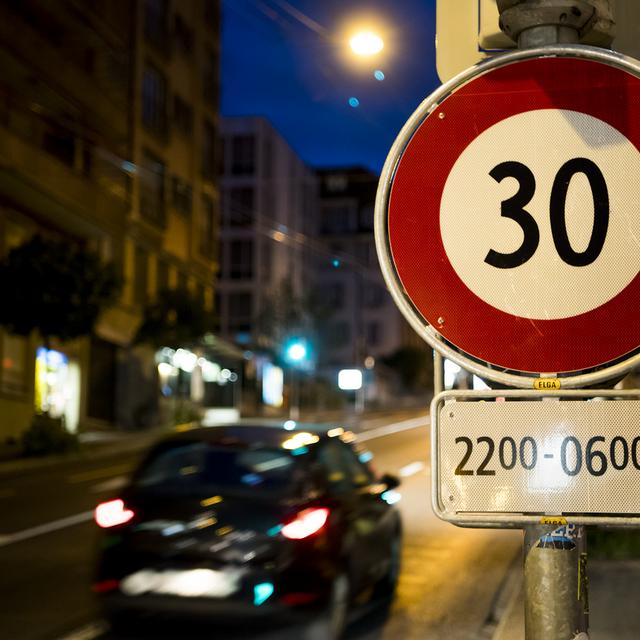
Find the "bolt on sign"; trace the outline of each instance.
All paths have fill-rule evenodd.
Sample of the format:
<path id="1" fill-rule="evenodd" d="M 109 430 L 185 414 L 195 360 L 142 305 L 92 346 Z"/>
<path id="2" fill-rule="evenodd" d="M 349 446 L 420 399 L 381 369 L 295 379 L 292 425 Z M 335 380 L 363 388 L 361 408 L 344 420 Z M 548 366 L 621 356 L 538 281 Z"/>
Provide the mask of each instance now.
<path id="1" fill-rule="evenodd" d="M 621 375 L 640 362 L 640 116 L 640 66 L 635 61 L 605 50 L 582 46 L 562 46 L 514 52 L 490 59 L 451 80 L 422 103 L 403 128 L 386 160 L 376 201 L 376 243 L 384 276 L 397 304 L 415 330 L 436 350 L 479 376 L 516 387 L 552 388 L 544 380 L 562 380 L 562 388 L 581 387 Z"/>

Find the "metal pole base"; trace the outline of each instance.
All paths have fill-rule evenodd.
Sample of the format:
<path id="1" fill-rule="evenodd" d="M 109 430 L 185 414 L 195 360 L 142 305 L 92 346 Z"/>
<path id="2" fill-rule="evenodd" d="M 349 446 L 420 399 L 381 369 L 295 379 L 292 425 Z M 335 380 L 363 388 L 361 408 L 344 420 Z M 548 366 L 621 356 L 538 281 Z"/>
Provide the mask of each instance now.
<path id="1" fill-rule="evenodd" d="M 588 600 L 586 566 L 586 527 L 571 525 L 533 525 L 525 528 L 525 554 L 524 577 L 525 599 L 525 640 L 588 640 Z"/>

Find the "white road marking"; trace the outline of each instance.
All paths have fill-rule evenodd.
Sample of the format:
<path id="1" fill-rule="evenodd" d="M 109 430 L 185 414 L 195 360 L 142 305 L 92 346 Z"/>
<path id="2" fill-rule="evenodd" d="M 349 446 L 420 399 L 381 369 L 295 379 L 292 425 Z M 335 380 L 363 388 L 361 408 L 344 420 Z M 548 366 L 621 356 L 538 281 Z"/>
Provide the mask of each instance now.
<path id="1" fill-rule="evenodd" d="M 0 547 L 8 545 L 71 526 L 89 521 L 93 518 L 93 510 L 78 514 L 11 534 L 0 535 Z M 412 429 L 428 426 L 430 422 L 428 415 L 387 425 L 358 434 L 357 439 L 362 442 L 390 435 Z M 76 475 L 69 478 L 69 482 L 76 483 L 98 478 L 106 472 L 123 471 L 123 465 L 119 467 L 113 467 Z M 115 490 L 121 487 L 126 481 L 126 477 L 118 476 L 92 487 L 91 491 L 97 493 L 102 491 Z M 130 466 L 126 465 L 128 471 Z"/>
<path id="2" fill-rule="evenodd" d="M 93 510 L 91 510 L 31 528 L 11 534 L 0 536 L 0 547 L 6 546 L 18 542 L 49 533 L 71 526 L 89 521 L 93 518 Z"/>
<path id="3" fill-rule="evenodd" d="M 123 474 L 131 471 L 133 467 L 133 463 L 125 463 L 104 468 L 96 469 L 71 475 L 67 478 L 67 482 L 74 484 L 97 480 L 111 476 Z"/>
<path id="4" fill-rule="evenodd" d="M 108 625 L 102 621 L 96 621 L 88 624 L 78 629 L 63 637 L 59 638 L 59 640 L 92 640 L 100 636 L 108 630 Z"/>
<path id="5" fill-rule="evenodd" d="M 373 429 L 357 434 L 357 440 L 362 442 L 398 433 L 403 431 L 428 426 L 430 423 L 430 416 L 423 416 L 421 417 L 415 418 Z"/>
<path id="6" fill-rule="evenodd" d="M 425 463 L 417 461 L 404 466 L 398 472 L 401 477 L 409 477 L 418 473 L 425 468 Z"/>
<path id="7" fill-rule="evenodd" d="M 127 482 L 127 476 L 118 476 L 98 484 L 91 487 L 90 491 L 93 493 L 99 493 L 111 491 L 116 491 L 124 487 Z"/>

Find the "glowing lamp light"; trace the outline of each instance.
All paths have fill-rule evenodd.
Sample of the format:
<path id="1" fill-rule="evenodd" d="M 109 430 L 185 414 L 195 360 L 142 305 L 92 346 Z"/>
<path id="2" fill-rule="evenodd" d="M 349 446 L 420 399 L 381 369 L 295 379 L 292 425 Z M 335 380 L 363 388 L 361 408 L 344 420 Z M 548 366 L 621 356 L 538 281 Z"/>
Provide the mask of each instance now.
<path id="1" fill-rule="evenodd" d="M 286 353 L 288 359 L 294 362 L 299 362 L 303 360 L 306 356 L 307 352 L 306 347 L 301 342 L 295 342 L 288 346 Z"/>
<path id="2" fill-rule="evenodd" d="M 102 528 L 108 528 L 124 524 L 131 520 L 134 516 L 134 512 L 125 507 L 123 500 L 119 499 L 115 499 L 98 505 L 95 510 L 94 517 L 97 524 Z"/>
<path id="3" fill-rule="evenodd" d="M 384 48 L 384 43 L 381 37 L 370 31 L 361 31 L 353 36 L 349 41 L 349 44 L 351 49 L 355 55 L 368 57 L 378 53 Z"/>
<path id="4" fill-rule="evenodd" d="M 344 369 L 339 371 L 338 376 L 338 387 L 342 390 L 358 390 L 362 387 L 363 381 L 362 371 L 358 369 Z"/>
<path id="5" fill-rule="evenodd" d="M 294 520 L 283 526 L 281 531 L 282 535 L 289 539 L 296 540 L 300 540 L 308 537 L 320 531 L 325 525 L 328 519 L 330 512 L 328 508 L 314 508 L 301 511 Z"/>

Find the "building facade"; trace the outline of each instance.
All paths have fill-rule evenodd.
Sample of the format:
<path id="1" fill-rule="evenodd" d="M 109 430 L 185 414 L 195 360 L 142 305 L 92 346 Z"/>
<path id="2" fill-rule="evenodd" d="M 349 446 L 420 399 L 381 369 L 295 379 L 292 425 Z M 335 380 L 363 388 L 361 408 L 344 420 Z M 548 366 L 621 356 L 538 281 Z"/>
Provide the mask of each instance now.
<path id="1" fill-rule="evenodd" d="M 0 143 L 4 159 L 0 169 L 0 251 L 5 254 L 37 232 L 83 244 L 114 264 L 124 283 L 120 301 L 102 315 L 92 336 L 63 344 L 54 341 L 52 352 L 40 363 L 42 342 L 35 335 L 25 339 L 0 331 L 0 437 L 16 437 L 28 424 L 38 401 L 36 374 L 44 366 L 70 430 L 117 424 L 134 429 L 158 418 L 158 373 L 153 351 L 132 344 L 147 305 L 165 288 L 186 288 L 213 310 L 213 287 L 216 270 L 219 197 L 216 180 L 218 115 L 219 3 L 215 0 L 98 0 L 94 2 L 29 0 L 0 6 L 0 58 L 4 70 L 0 82 Z"/>
<path id="2" fill-rule="evenodd" d="M 266 119 L 252 117 L 227 117 L 222 119 L 222 159 L 220 183 L 222 195 L 222 218 L 217 308 L 219 313 L 221 335 L 245 347 L 271 347 L 285 337 L 281 333 L 288 330 L 286 320 L 279 316 L 279 306 L 302 299 L 308 290 L 310 279 L 308 252 L 309 231 L 314 223 L 315 191 L 315 177 Z"/>
<path id="3" fill-rule="evenodd" d="M 317 270 L 317 283 L 321 297 L 329 303 L 332 313 L 327 324 L 324 355 L 320 362 L 321 369 L 329 379 L 336 381 L 338 370 L 347 368 L 362 369 L 365 373 L 365 384 L 368 396 L 381 398 L 384 386 L 381 377 L 380 360 L 406 346 L 413 346 L 427 351 L 401 315 L 386 287 L 378 264 L 374 235 L 374 211 L 378 177 L 367 169 L 356 167 L 318 169 L 319 197 L 318 232 L 329 259 L 322 260 L 322 268 Z"/>

